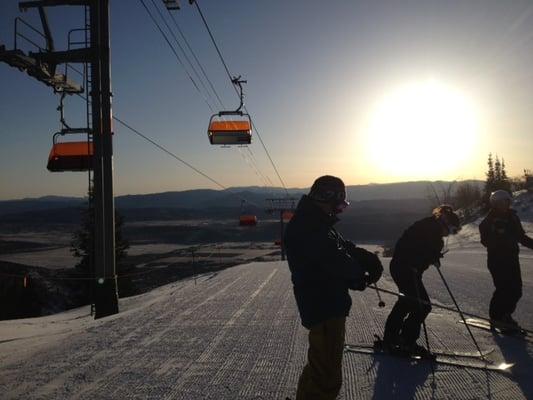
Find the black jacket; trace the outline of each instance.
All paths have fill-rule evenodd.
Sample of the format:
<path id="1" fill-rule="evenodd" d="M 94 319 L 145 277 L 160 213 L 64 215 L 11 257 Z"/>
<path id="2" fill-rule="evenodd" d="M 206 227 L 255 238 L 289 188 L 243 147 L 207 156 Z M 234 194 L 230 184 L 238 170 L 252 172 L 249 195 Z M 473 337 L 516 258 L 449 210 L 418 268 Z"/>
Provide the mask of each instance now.
<path id="1" fill-rule="evenodd" d="M 415 269 L 420 273 L 426 270 L 432 264 L 439 261 L 444 244 L 442 238 L 442 225 L 433 216 L 422 219 L 416 222 L 407 229 L 404 232 L 396 244 L 391 265 L 399 266 L 399 268 L 404 268 Z"/>
<path id="2" fill-rule="evenodd" d="M 515 211 L 511 209 L 503 212 L 492 209 L 479 226 L 481 242 L 487 249 L 489 255 L 517 255 L 519 251 L 518 243 L 533 249 L 533 239 L 527 236 Z"/>
<path id="3" fill-rule="evenodd" d="M 351 300 L 348 289 L 355 286 L 364 286 L 364 270 L 349 254 L 348 247 L 354 245 L 344 240 L 341 235 L 332 227 L 337 221 L 336 217 L 327 215 L 308 197 L 304 195 L 298 204 L 295 214 L 287 226 L 284 237 L 285 244 L 295 297 L 303 325 L 307 328 L 331 318 L 347 316 L 351 307 Z"/>

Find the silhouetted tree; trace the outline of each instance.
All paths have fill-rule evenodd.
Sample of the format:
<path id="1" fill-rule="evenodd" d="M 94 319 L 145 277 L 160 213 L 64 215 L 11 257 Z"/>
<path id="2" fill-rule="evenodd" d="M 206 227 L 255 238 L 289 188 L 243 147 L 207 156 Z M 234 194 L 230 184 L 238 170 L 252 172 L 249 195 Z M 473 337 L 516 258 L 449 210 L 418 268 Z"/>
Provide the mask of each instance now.
<path id="1" fill-rule="evenodd" d="M 511 183 L 507 175 L 505 168 L 505 163 L 503 157 L 501 163 L 497 155 L 494 162 L 491 153 L 489 154 L 487 163 L 488 169 L 486 173 L 486 178 L 485 187 L 483 195 L 483 202 L 484 208 L 488 208 L 490 195 L 493 191 L 498 190 L 505 190 L 511 193 Z"/>
<path id="2" fill-rule="evenodd" d="M 495 182 L 498 182 L 502 180 L 501 164 L 497 155 L 494 163 L 494 172 Z"/>
<path id="3" fill-rule="evenodd" d="M 501 170 L 501 180 L 504 181 L 508 181 L 508 178 L 505 167 L 505 161 L 502 157 Z"/>
<path id="4" fill-rule="evenodd" d="M 83 272 L 83 276 L 91 278 L 95 276 L 95 265 L 94 261 L 95 257 L 95 223 L 94 198 L 93 191 L 89 189 L 87 206 L 82 211 L 81 228 L 74 233 L 71 242 L 71 251 L 75 257 L 80 259 L 76 267 L 79 271 Z M 124 223 L 124 219 L 115 209 L 115 259 L 117 274 L 119 277 L 129 268 L 123 262 L 127 254 L 127 250 L 130 244 L 123 238 L 122 231 Z M 84 285 L 84 289 L 88 291 L 87 295 L 89 295 L 93 281 L 88 279 L 89 285 Z M 128 291 L 129 287 L 129 283 L 125 284 L 119 281 L 119 293 L 121 292 L 120 288 L 121 284 Z"/>

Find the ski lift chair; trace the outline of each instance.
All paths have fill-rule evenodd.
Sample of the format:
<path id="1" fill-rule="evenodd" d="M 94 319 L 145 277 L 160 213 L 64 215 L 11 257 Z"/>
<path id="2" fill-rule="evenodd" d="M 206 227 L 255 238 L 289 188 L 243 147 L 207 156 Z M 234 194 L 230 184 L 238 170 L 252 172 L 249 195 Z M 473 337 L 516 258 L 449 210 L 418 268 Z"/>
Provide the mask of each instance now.
<path id="1" fill-rule="evenodd" d="M 247 209 L 246 204 L 246 200 L 242 199 L 241 200 L 241 207 L 239 221 L 239 225 L 242 226 L 256 226 L 257 224 L 257 216 L 253 214 Z"/>
<path id="2" fill-rule="evenodd" d="M 290 211 L 283 211 L 282 216 L 283 221 L 284 223 L 288 223 L 292 218 L 294 216 L 294 212 Z"/>
<path id="3" fill-rule="evenodd" d="M 240 76 L 232 79 L 232 82 L 239 90 L 240 105 L 235 111 L 222 111 L 211 116 L 208 128 L 208 134 L 209 140 L 212 145 L 220 145 L 224 146 L 235 145 L 246 145 L 251 144 L 252 126 L 251 116 L 241 110 L 244 105 L 244 97 L 242 84 L 247 82 L 241 79 Z"/>
<path id="4" fill-rule="evenodd" d="M 242 226 L 256 226 L 257 224 L 257 217 L 254 215 L 241 215 L 239 219 L 239 225 Z"/>
<path id="5" fill-rule="evenodd" d="M 61 142 L 57 142 L 57 138 L 59 135 L 63 136 L 66 132 L 59 132 L 53 135 L 53 145 L 49 155 L 47 169 L 52 172 L 76 171 L 87 171 L 92 168 L 94 151 L 93 143 L 91 141 Z"/>
<path id="6" fill-rule="evenodd" d="M 244 112 L 222 111 L 211 116 L 208 129 L 208 134 L 209 140 L 212 145 L 221 145 L 225 146 L 232 145 L 246 145 L 251 144 L 251 136 L 252 126 L 250 116 Z M 226 116 L 231 116 L 232 118 L 228 120 L 225 119 Z"/>

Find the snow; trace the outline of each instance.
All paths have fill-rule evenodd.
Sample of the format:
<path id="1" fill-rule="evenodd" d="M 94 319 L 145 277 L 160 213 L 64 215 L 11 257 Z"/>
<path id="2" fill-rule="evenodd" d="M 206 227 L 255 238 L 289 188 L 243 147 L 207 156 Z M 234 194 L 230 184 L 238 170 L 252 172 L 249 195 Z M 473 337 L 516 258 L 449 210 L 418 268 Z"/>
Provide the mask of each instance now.
<path id="1" fill-rule="evenodd" d="M 192 280 L 179 281 L 132 298 L 120 299 L 120 314 L 94 321 L 87 307 L 45 317 L 0 322 L 0 399 L 277 399 L 294 398 L 297 380 L 305 361 L 307 343 L 306 330 L 300 325 L 286 262 L 253 262 L 199 277 L 197 284 Z M 383 356 L 344 354 L 342 399 L 533 399 L 533 345 L 515 338 L 494 336 L 489 332 L 473 330 L 481 348 L 495 347 L 494 362 L 515 362 L 512 375 L 437 365 L 434 374 L 428 364 Z M 462 308 L 471 313 L 485 315 L 493 288 L 485 263 L 485 251 L 476 239 L 476 223 L 464 228 L 458 241 L 448 243 L 450 250 L 443 259 L 442 271 Z M 365 292 L 352 292 L 353 308 L 347 323 L 346 342 L 351 343 L 372 343 L 374 334 L 382 334 L 384 322 L 395 300 L 394 296 L 384 295 L 385 308 L 378 308 L 376 293 L 368 288 Z M 475 348 L 464 326 L 458 323 L 458 314 L 435 307 L 427 320 L 430 344 L 435 348 L 471 351 Z M 533 250 L 522 250 L 521 257 L 525 293 L 514 316 L 527 328 L 533 330 Z M 431 269 L 423 276 L 428 290 L 434 302 L 454 307 L 436 271 Z M 388 259 L 383 259 L 386 271 L 379 285 L 384 289 L 397 290 L 388 273 Z M 532 221 L 531 212 L 522 210 L 521 217 L 527 223 Z"/>

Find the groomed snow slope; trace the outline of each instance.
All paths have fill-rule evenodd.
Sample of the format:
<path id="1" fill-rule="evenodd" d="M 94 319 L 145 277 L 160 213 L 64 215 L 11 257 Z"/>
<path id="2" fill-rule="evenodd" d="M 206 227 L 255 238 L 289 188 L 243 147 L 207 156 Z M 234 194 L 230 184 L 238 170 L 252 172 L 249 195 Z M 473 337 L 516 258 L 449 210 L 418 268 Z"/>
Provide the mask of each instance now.
<path id="1" fill-rule="evenodd" d="M 0 322 L 0 391 L 2 399 L 284 399 L 286 395 L 293 397 L 298 376 L 304 362 L 306 347 L 306 332 L 299 324 L 286 264 L 278 262 L 248 264 L 228 269 L 214 276 L 203 276 L 195 286 L 193 281 L 171 284 L 141 296 L 121 300 L 121 314 L 96 321 L 88 317 L 86 308 L 43 318 Z M 482 347 L 496 346 L 495 360 L 518 361 L 514 376 L 447 366 L 437 366 L 434 379 L 427 364 L 413 364 L 406 360 L 346 353 L 344 360 L 344 384 L 341 399 L 433 398 L 438 399 L 524 399 L 532 396 L 533 388 L 529 378 L 532 370 L 532 348 L 513 338 L 494 338 L 488 333 L 476 331 Z M 384 297 L 388 304 L 383 310 L 377 307 L 375 293 L 369 290 L 363 293 L 353 292 L 354 307 L 347 328 L 347 343 L 371 343 L 374 333 L 381 333 L 383 324 L 392 302 L 390 297 Z M 463 326 L 456 323 L 456 315 L 436 309 L 427 320 L 433 347 L 468 350 L 474 349 Z M 529 280 L 526 315 L 531 318 L 531 280 Z M 385 278 L 381 286 L 394 290 L 389 279 Z M 444 299 L 440 290 L 435 293 Z"/>
<path id="2" fill-rule="evenodd" d="M 199 278 L 196 286 L 192 280 L 174 283 L 140 296 L 120 300 L 121 314 L 95 321 L 89 316 L 87 307 L 48 317 L 0 322 L 0 399 L 277 399 L 294 398 L 297 380 L 306 356 L 306 330 L 301 327 L 294 301 L 287 264 L 283 262 L 266 262 L 242 265 Z M 340 399 L 533 399 L 533 345 L 515 338 L 494 336 L 489 332 L 473 330 L 482 348 L 495 347 L 494 360 L 517 363 L 510 375 L 438 365 L 433 376 L 429 364 L 382 356 L 346 354 L 344 358 L 344 383 Z M 471 236 L 465 235 L 458 243 L 450 243 L 450 251 L 443 260 L 443 272 L 464 310 L 484 315 L 493 289 L 491 280 L 485 265 L 485 251 Z M 372 343 L 373 335 L 382 333 L 384 322 L 394 302 L 393 296 L 385 295 L 386 308 L 378 308 L 376 293 L 368 288 L 364 293 L 352 292 L 353 306 L 347 325 L 347 343 Z M 427 321 L 432 348 L 460 350 L 475 350 L 464 326 L 457 323 L 458 315 L 435 307 Z M 533 252 L 525 249 L 521 254 L 524 288 L 524 295 L 515 315 L 526 328 L 533 329 Z M 423 277 L 431 297 L 438 303 L 453 306 L 437 273 L 431 268 Z M 396 289 L 387 272 L 379 285 L 392 291 Z M 387 271 L 389 259 L 383 259 Z"/>

